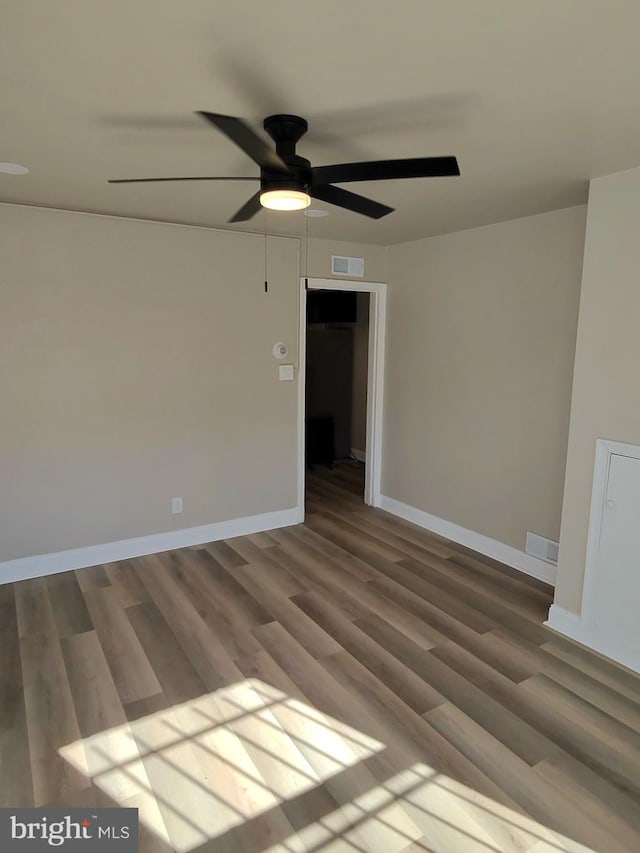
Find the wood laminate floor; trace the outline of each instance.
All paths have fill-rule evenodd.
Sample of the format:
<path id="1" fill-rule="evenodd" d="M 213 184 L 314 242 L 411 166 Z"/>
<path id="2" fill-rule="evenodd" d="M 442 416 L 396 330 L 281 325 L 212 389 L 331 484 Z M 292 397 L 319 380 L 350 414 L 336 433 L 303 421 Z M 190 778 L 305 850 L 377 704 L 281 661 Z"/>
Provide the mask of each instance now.
<path id="1" fill-rule="evenodd" d="M 299 526 L 0 587 L 0 806 L 134 806 L 140 809 L 141 851 L 221 851 L 436 851 L 440 853 L 488 853 L 492 851 L 640 851 L 640 682 L 635 676 L 553 635 L 542 626 L 552 597 L 548 586 L 362 504 L 362 467 L 347 463 L 308 476 L 307 523 Z"/>

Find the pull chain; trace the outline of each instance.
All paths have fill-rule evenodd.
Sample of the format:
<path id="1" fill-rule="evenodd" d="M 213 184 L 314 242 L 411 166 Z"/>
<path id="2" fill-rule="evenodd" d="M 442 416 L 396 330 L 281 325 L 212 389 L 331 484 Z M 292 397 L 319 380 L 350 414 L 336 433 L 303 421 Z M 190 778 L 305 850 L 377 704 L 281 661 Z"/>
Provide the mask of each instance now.
<path id="1" fill-rule="evenodd" d="M 308 289 L 308 266 L 309 244 L 309 221 L 308 210 L 304 212 L 305 220 L 305 285 L 305 289 Z"/>
<path id="2" fill-rule="evenodd" d="M 264 287 L 265 293 L 268 293 L 268 285 L 267 262 L 267 212 L 265 207 L 264 209 L 264 277 L 265 275 Z"/>

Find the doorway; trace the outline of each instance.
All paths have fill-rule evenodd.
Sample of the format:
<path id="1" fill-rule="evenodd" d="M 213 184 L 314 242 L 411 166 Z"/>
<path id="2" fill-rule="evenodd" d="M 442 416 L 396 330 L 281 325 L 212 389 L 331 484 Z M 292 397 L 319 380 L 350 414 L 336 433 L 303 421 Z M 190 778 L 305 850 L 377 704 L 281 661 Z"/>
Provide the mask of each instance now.
<path id="1" fill-rule="evenodd" d="M 386 285 L 381 283 L 345 281 L 331 279 L 303 278 L 300 283 L 298 455 L 298 504 L 301 521 L 304 517 L 307 462 L 329 472 L 335 464 L 337 477 L 349 482 L 351 491 L 357 490 L 357 479 L 363 475 L 362 498 L 367 505 L 378 506 L 380 501 L 380 480 L 385 317 L 386 313 Z"/>

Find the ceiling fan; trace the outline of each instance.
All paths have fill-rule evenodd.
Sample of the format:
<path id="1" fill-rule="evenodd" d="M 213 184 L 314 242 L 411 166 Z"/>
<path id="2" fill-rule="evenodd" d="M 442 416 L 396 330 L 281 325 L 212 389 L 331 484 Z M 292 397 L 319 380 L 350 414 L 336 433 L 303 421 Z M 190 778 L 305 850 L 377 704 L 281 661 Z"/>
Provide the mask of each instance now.
<path id="1" fill-rule="evenodd" d="M 231 217 L 230 222 L 248 221 L 263 207 L 278 210 L 300 210 L 309 206 L 312 198 L 376 219 L 393 212 L 393 208 L 336 186 L 336 183 L 428 177 L 456 176 L 460 174 L 456 156 L 447 156 L 383 160 L 312 167 L 309 160 L 296 154 L 296 145 L 308 128 L 308 122 L 299 116 L 284 114 L 267 116 L 263 124 L 265 130 L 275 143 L 275 149 L 269 146 L 243 119 L 199 110 L 199 115 L 223 133 L 245 152 L 260 168 L 260 177 L 198 176 L 109 180 L 109 183 L 134 183 L 180 181 L 213 181 L 260 180 L 260 189 Z"/>

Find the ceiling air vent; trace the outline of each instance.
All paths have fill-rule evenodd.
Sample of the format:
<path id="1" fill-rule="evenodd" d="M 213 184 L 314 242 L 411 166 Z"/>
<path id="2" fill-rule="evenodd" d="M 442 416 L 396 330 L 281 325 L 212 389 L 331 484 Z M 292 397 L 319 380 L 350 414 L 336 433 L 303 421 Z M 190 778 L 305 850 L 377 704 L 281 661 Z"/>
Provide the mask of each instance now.
<path id="1" fill-rule="evenodd" d="M 333 275 L 345 276 L 363 278 L 364 276 L 364 258 L 340 256 L 332 256 L 331 263 L 331 271 Z"/>

